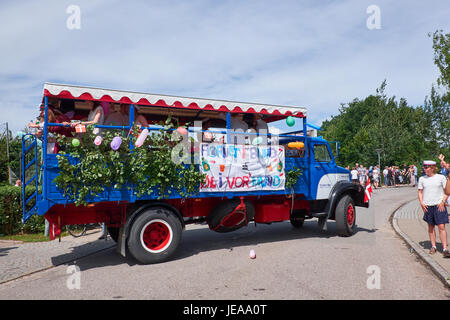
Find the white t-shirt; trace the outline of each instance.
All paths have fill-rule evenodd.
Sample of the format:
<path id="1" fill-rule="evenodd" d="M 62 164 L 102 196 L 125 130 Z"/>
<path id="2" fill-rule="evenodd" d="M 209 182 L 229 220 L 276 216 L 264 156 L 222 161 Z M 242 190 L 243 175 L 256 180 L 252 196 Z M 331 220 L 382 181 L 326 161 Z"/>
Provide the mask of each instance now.
<path id="1" fill-rule="evenodd" d="M 431 177 L 426 175 L 419 178 L 418 185 L 418 189 L 423 191 L 423 203 L 428 206 L 432 206 L 437 205 L 443 200 L 444 196 L 444 190 L 446 183 L 446 177 L 440 174 L 436 174 Z"/>
<path id="2" fill-rule="evenodd" d="M 388 175 L 388 170 L 386 169 L 383 170 L 383 175 L 386 176 Z"/>
<path id="3" fill-rule="evenodd" d="M 353 180 L 357 180 L 358 178 L 358 171 L 356 169 L 352 169 L 354 170 L 351 170 L 351 179 Z"/>
<path id="4" fill-rule="evenodd" d="M 373 178 L 376 179 L 378 178 L 379 174 L 379 173 L 378 169 L 374 169 L 372 175 L 373 173 Z"/>

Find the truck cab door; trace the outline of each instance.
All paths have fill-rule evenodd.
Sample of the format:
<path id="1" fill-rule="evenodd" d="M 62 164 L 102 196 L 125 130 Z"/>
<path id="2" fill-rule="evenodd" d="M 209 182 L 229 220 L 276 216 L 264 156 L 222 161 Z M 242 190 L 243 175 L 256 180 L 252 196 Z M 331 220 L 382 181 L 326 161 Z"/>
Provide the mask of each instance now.
<path id="1" fill-rule="evenodd" d="M 336 164 L 328 144 L 319 142 L 311 144 L 311 163 L 310 167 L 311 173 L 311 194 L 312 198 L 317 200 L 324 199 L 328 199 L 331 191 L 337 180 L 337 171 Z"/>

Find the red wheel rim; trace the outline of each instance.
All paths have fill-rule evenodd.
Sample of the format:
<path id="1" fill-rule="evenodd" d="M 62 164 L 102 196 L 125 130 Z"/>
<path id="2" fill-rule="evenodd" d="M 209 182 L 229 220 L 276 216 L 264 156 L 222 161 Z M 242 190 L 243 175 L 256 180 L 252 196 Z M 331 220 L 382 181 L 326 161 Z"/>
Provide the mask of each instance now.
<path id="1" fill-rule="evenodd" d="M 145 225 L 141 233 L 141 241 L 145 249 L 150 252 L 155 253 L 160 252 L 166 249 L 170 244 L 172 240 L 172 230 L 165 220 L 153 220 Z"/>
<path id="2" fill-rule="evenodd" d="M 353 225 L 355 218 L 355 212 L 354 208 L 352 204 L 349 204 L 347 208 L 347 217 L 348 225 L 351 226 Z"/>

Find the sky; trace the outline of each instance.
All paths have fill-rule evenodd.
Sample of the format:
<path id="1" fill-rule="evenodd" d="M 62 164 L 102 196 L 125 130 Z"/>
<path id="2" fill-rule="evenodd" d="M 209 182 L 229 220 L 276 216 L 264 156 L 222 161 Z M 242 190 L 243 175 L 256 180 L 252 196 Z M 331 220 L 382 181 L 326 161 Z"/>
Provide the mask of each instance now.
<path id="1" fill-rule="evenodd" d="M 450 2 L 446 0 L 424 1 L 380 1 L 376 0 L 330 1 L 269 1 L 261 0 L 211 1 L 201 0 L 179 1 L 116 1 L 112 0 L 84 1 L 23 1 L 1 0 L 0 5 L 0 124 L 7 122 L 13 133 L 24 128 L 30 120 L 38 116 L 38 105 L 41 101 L 44 82 L 70 84 L 171 95 L 281 105 L 307 107 L 308 122 L 317 125 L 338 114 L 341 103 L 347 103 L 356 98 L 362 99 L 375 92 L 383 80 L 387 81 L 386 95 L 407 99 L 408 105 L 421 106 L 440 73 L 433 62 L 432 40 L 427 34 L 438 29 L 450 30 Z M 74 4 L 79 10 L 79 21 L 73 11 L 68 11 Z M 72 28 L 78 20 L 80 28 Z M 368 10 L 375 5 L 378 11 Z"/>

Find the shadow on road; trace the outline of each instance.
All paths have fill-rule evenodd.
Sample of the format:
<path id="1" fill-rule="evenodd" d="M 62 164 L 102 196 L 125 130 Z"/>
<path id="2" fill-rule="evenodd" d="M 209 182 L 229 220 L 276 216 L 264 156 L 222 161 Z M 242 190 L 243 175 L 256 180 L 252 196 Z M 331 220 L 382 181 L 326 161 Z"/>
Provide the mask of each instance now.
<path id="1" fill-rule="evenodd" d="M 224 249 L 232 250 L 236 247 L 294 240 L 320 238 L 330 238 L 337 237 L 334 221 L 328 221 L 328 230 L 324 231 L 320 230 L 317 225 L 317 221 L 311 221 L 305 221 L 303 227 L 298 229 L 293 228 L 289 222 L 272 223 L 271 225 L 261 224 L 256 225 L 252 223 L 245 227 L 230 233 L 217 233 L 212 231 L 206 226 L 198 226 L 194 229 L 190 229 L 183 231 L 181 243 L 176 253 L 170 261 L 183 259 L 197 254 L 203 252 Z M 111 240 L 107 241 L 111 246 L 94 251 L 90 250 L 90 255 L 95 253 L 95 257 L 90 258 L 86 256 L 87 247 L 103 240 L 98 240 L 92 243 L 84 244 L 80 246 L 74 247 L 72 252 L 52 258 L 53 265 L 58 265 L 65 264 L 70 265 L 74 264 L 78 266 L 81 271 L 90 269 L 127 264 L 131 266 L 138 264 L 127 252 L 127 257 L 123 257 L 117 252 L 115 243 Z M 359 227 L 356 227 L 355 235 L 360 232 L 375 233 L 375 229 L 371 230 Z"/>
<path id="2" fill-rule="evenodd" d="M 17 247 L 7 247 L 3 248 L 0 248 L 0 257 L 3 256 L 5 256 L 9 254 L 7 253 L 11 250 L 19 248 Z"/>
<path id="3" fill-rule="evenodd" d="M 116 244 L 113 240 L 109 239 L 107 242 L 103 240 L 96 240 L 92 242 L 73 247 L 71 252 L 56 256 L 51 258 L 52 264 L 55 266 L 66 264 L 71 265 L 75 264 L 83 270 L 107 266 L 112 266 L 127 263 L 130 265 L 136 264 L 127 261 L 132 259 L 126 259 L 115 252 Z M 93 259 L 85 259 L 95 254 L 97 256 Z"/>
<path id="4" fill-rule="evenodd" d="M 292 227 L 290 222 L 286 222 L 272 223 L 271 225 L 261 224 L 251 224 L 234 232 L 228 233 L 217 233 L 210 230 L 205 225 L 205 228 L 184 231 L 179 249 L 172 260 L 182 259 L 203 252 L 215 250 L 226 249 L 232 250 L 235 247 L 255 245 L 265 243 L 281 242 L 292 240 L 320 238 L 329 238 L 338 237 L 336 230 L 334 221 L 328 221 L 327 231 L 320 230 L 317 225 L 317 221 L 305 221 L 303 227 L 297 229 Z M 359 232 L 375 233 L 376 229 L 369 230 L 364 228 L 356 227 L 354 236 Z"/>
<path id="5" fill-rule="evenodd" d="M 419 244 L 423 249 L 427 250 L 431 249 L 432 246 L 430 241 L 428 240 L 426 241 L 420 241 Z M 443 247 L 442 244 L 436 241 L 436 247 L 438 252 L 442 252 L 443 251 Z"/>

